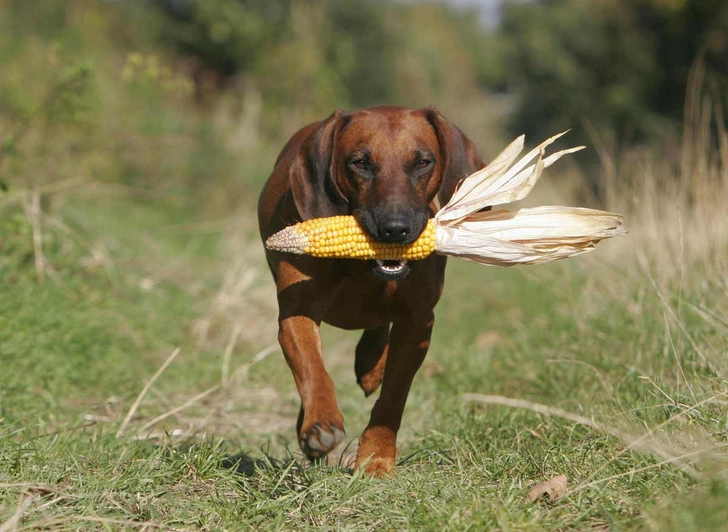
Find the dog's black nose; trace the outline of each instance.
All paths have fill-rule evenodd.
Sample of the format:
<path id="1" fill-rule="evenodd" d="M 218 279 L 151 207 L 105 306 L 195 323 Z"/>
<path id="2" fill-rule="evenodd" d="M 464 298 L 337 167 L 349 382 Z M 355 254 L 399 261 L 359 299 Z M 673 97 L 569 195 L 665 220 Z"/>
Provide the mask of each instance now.
<path id="1" fill-rule="evenodd" d="M 408 242 L 412 233 L 412 229 L 411 225 L 407 219 L 403 217 L 395 217 L 384 220 L 379 227 L 379 239 L 385 242 L 404 243 Z"/>

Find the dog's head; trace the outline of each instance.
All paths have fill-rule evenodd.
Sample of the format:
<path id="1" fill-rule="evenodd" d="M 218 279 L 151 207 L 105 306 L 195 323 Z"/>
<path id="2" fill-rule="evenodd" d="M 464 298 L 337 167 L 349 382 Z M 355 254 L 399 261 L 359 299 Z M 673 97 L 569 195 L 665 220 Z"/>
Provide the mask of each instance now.
<path id="1" fill-rule="evenodd" d="M 296 206 L 303 219 L 352 213 L 364 229 L 377 241 L 407 244 L 417 239 L 433 212 L 432 202 L 438 194 L 441 205 L 447 202 L 461 179 L 484 165 L 471 143 L 459 129 L 447 120 L 434 108 L 415 110 L 396 107 L 378 107 L 347 113 L 338 110 L 320 124 L 304 144 L 291 170 L 291 185 Z M 375 272 L 386 277 L 402 277 L 409 269 L 405 261 L 385 261 L 393 264 L 376 264 Z"/>

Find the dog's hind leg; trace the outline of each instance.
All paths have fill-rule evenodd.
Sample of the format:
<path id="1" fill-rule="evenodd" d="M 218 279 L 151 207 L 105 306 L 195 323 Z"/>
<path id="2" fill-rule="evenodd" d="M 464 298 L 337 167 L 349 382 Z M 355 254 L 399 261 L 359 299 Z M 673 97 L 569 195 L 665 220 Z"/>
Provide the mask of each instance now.
<path id="1" fill-rule="evenodd" d="M 357 345 L 355 352 L 355 371 L 357 382 L 364 392 L 367 397 L 377 390 L 381 383 L 383 378 L 388 349 L 389 341 L 390 326 L 386 325 L 375 329 L 368 329 L 364 331 Z"/>

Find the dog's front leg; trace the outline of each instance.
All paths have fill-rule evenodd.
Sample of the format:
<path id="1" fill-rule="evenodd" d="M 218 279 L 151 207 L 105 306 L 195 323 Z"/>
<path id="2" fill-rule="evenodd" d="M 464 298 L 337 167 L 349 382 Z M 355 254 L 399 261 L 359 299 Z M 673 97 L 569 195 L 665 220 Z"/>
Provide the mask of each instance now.
<path id="1" fill-rule="evenodd" d="M 345 438 L 343 418 L 338 406 L 333 383 L 324 366 L 319 327 L 327 307 L 336 292 L 336 283 L 330 282 L 330 277 L 323 283 L 319 278 L 303 273 L 302 269 L 307 263 L 301 260 L 297 268 L 286 262 L 278 264 L 276 280 L 278 287 L 279 321 L 279 342 L 287 362 L 292 372 L 301 400 L 301 406 L 297 426 L 299 445 L 310 460 L 324 456 Z"/>
<path id="2" fill-rule="evenodd" d="M 281 320 L 279 330 L 279 342 L 292 373 L 301 399 L 301 408 L 298 420 L 297 428 L 300 447 L 310 460 L 324 456 L 345 438 L 343 417 L 338 407 L 333 383 L 323 364 L 318 322 L 305 315 L 295 315 Z"/>
<path id="3" fill-rule="evenodd" d="M 373 407 L 369 423 L 359 440 L 356 463 L 356 468 L 365 463 L 366 472 L 378 476 L 385 475 L 393 469 L 396 458 L 396 436 L 400 426 L 403 412 L 411 384 L 428 351 L 435 313 L 430 312 L 422 316 L 412 316 L 400 321 L 395 321 L 392 326 L 389 349 L 380 396 Z"/>

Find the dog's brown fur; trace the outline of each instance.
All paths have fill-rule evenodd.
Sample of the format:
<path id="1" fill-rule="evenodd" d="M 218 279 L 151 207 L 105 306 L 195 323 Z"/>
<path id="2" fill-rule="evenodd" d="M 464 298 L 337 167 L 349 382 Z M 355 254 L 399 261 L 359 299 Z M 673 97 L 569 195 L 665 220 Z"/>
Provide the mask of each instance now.
<path id="1" fill-rule="evenodd" d="M 357 381 L 367 396 L 381 385 L 381 393 L 373 408 L 370 421 L 359 440 L 356 467 L 365 464 L 366 472 L 380 476 L 391 471 L 396 459 L 396 436 L 411 383 L 427 352 L 434 320 L 433 310 L 442 293 L 446 258 L 436 255 L 409 263 L 409 276 L 391 281 L 375 275 L 371 261 L 324 259 L 267 251 L 267 258 L 277 286 L 279 309 L 279 341 L 302 401 L 297 427 L 300 446 L 309 459 L 324 456 L 344 438 L 344 421 L 337 404 L 333 383 L 323 364 L 319 327 L 322 321 L 343 329 L 365 329 L 354 354 Z M 259 226 L 262 239 L 303 219 L 352 213 L 375 239 L 391 241 L 412 241 L 423 230 L 426 219 L 434 214 L 436 195 L 444 205 L 461 179 L 484 165 L 469 140 L 434 108 L 417 110 L 385 106 L 346 113 L 337 110 L 328 119 L 309 125 L 296 132 L 283 149 L 259 199 Z"/>

